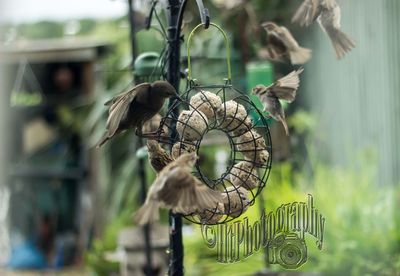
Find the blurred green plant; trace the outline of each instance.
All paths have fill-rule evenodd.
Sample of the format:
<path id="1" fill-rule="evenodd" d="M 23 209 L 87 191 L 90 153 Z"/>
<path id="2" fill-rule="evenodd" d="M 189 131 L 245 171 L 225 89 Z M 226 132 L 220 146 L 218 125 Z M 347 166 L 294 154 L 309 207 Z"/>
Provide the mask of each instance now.
<path id="1" fill-rule="evenodd" d="M 114 251 L 117 246 L 117 241 L 119 232 L 123 228 L 128 224 L 131 219 L 131 214 L 128 210 L 123 212 L 117 217 L 112 220 L 112 223 L 107 224 L 107 226 L 104 231 L 102 238 L 97 238 L 93 241 L 91 249 L 86 252 L 84 258 L 85 264 L 91 268 L 92 272 L 99 276 L 110 275 L 114 273 L 118 273 L 119 269 L 119 263 L 108 261 L 110 260 L 105 259 L 105 253 Z"/>
<path id="2" fill-rule="evenodd" d="M 39 21 L 41 22 L 33 23 L 28 23 L 20 24 L 17 29 L 17 32 L 21 35 L 26 39 L 40 39 L 49 38 L 62 37 L 64 33 L 63 24 L 62 22 L 46 21 Z"/>
<path id="3" fill-rule="evenodd" d="M 118 264 L 107 262 L 104 258 L 105 251 L 114 251 L 117 247 L 117 235 L 122 228 L 133 224 L 132 215 L 138 208 L 140 204 L 139 196 L 140 182 L 138 174 L 139 162 L 136 152 L 138 145 L 138 139 L 133 133 L 128 131 L 109 142 L 99 150 L 98 159 L 98 185 L 100 193 L 99 201 L 104 210 L 103 214 L 104 230 L 100 237 L 96 238 L 93 243 L 93 247 L 86 253 L 86 264 L 98 275 L 109 275 L 113 272 L 118 272 Z M 96 101 L 90 107 L 90 111 L 86 117 L 84 129 L 90 145 L 94 146 L 104 133 L 108 111 L 103 104 L 113 96 L 127 90 L 133 83 L 133 73 L 131 63 L 130 40 L 127 26 L 122 18 L 105 24 L 101 24 L 92 31 L 89 35 L 95 38 L 102 38 L 106 37 L 114 44 L 113 53 L 106 58 L 101 72 L 105 79 L 105 90 L 97 92 Z M 138 52 L 152 51 L 161 52 L 164 44 L 163 38 L 154 30 L 140 31 L 136 34 Z M 146 166 L 147 183 L 151 185 L 155 175 L 150 167 Z M 126 30 L 123 32 L 115 32 L 119 29 Z"/>

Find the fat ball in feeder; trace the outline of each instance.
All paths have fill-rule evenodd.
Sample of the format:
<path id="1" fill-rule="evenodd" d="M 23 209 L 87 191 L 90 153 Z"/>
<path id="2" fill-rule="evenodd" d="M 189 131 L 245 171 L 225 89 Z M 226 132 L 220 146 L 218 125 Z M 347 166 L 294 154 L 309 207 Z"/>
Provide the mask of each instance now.
<path id="1" fill-rule="evenodd" d="M 202 112 L 206 115 L 209 120 L 215 119 L 215 113 L 218 109 L 221 106 L 222 102 L 221 98 L 217 95 L 209 91 L 204 91 L 202 90 L 190 98 L 190 109 L 193 110 L 197 110 Z"/>
<path id="2" fill-rule="evenodd" d="M 221 194 L 224 198 L 224 204 L 225 214 L 233 218 L 237 218 L 238 217 L 245 212 L 246 212 L 250 204 L 250 200 L 248 196 L 248 191 L 242 187 L 239 187 L 231 186 L 226 188 L 226 191 Z"/>
<path id="3" fill-rule="evenodd" d="M 230 176 L 230 181 L 234 186 L 238 187 L 242 187 L 248 190 L 251 190 L 259 187 L 260 183 L 260 179 L 258 176 L 257 170 L 254 164 L 250 162 L 246 161 L 240 161 L 240 162 L 234 165 L 231 170 L 230 173 L 229 178 Z"/>
<path id="4" fill-rule="evenodd" d="M 237 150 L 243 154 L 245 160 L 252 162 L 257 166 L 261 166 L 267 162 L 269 158 L 269 153 L 266 146 L 265 139 L 258 133 L 254 130 L 246 132 L 236 139 L 236 144 Z"/>
<path id="5" fill-rule="evenodd" d="M 176 129 L 180 137 L 188 141 L 196 141 L 200 140 L 206 131 L 208 126 L 208 120 L 205 114 L 198 110 L 185 110 L 180 113 L 176 127 Z"/>

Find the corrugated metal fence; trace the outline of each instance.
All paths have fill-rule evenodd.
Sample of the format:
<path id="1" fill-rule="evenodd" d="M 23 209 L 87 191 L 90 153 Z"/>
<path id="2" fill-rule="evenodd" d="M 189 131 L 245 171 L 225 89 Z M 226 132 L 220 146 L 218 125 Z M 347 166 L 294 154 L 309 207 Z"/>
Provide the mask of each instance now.
<path id="1" fill-rule="evenodd" d="M 357 48 L 341 61 L 336 61 L 333 50 L 328 39 L 315 23 L 310 30 L 306 45 L 313 48 L 314 55 L 312 61 L 305 66 L 304 82 L 299 95 L 315 113 L 319 121 L 319 133 L 327 143 L 327 151 L 334 164 L 348 165 L 353 159 L 351 155 L 364 148 L 376 148 L 379 165 L 379 183 L 387 185 L 400 182 L 400 30 L 400 0 L 337 0 L 342 8 L 342 29 L 352 37 L 357 42 Z"/>

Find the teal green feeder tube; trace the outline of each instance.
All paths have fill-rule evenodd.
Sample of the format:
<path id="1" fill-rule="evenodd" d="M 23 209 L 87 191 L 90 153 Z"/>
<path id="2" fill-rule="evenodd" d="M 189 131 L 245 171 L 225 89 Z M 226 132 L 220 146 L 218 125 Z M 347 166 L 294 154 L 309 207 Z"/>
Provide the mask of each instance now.
<path id="1" fill-rule="evenodd" d="M 259 84 L 267 86 L 274 82 L 274 74 L 273 67 L 271 63 L 267 61 L 261 62 L 253 62 L 246 64 L 246 69 L 247 91 L 249 91 L 251 100 L 256 106 L 259 110 L 263 110 L 263 105 L 257 96 L 251 93 L 252 88 Z M 264 194 L 262 192 L 259 196 L 260 202 L 260 215 L 263 212 L 265 204 Z M 266 249 L 264 249 L 264 262 L 265 268 L 269 268 L 270 266 L 268 259 L 268 254 Z M 254 111 L 253 110 L 250 114 L 254 122 L 260 122 L 259 114 Z M 267 112 L 263 113 L 264 116 L 268 116 Z M 268 119 L 269 123 L 272 121 Z"/>
<path id="2" fill-rule="evenodd" d="M 250 97 L 251 99 L 258 109 L 263 110 L 263 106 L 258 97 L 251 94 L 252 88 L 259 84 L 262 84 L 267 86 L 273 83 L 274 77 L 273 67 L 271 63 L 267 61 L 261 62 L 251 62 L 246 65 L 246 71 L 247 89 L 250 93 Z M 255 122 L 259 121 L 259 117 L 256 112 L 251 112 L 251 116 Z M 267 113 L 264 115 L 268 116 Z"/>
<path id="3" fill-rule="evenodd" d="M 159 65 L 159 62 L 160 56 L 158 53 L 154 52 L 146 52 L 141 54 L 135 59 L 134 66 L 134 73 L 136 81 L 141 82 L 152 82 L 156 80 L 160 79 L 161 73 L 161 69 Z"/>
<path id="4" fill-rule="evenodd" d="M 274 76 L 272 63 L 266 61 L 264 62 L 251 62 L 246 65 L 247 85 L 247 87 L 249 91 L 255 86 L 259 84 L 269 85 L 273 83 Z"/>

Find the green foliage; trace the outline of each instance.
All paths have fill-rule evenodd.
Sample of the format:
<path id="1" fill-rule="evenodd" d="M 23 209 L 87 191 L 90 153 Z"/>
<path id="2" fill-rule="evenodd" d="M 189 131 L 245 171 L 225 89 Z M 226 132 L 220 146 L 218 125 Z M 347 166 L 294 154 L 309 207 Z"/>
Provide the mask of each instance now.
<path id="1" fill-rule="evenodd" d="M 394 215 L 399 206 L 399 202 L 395 202 L 394 194 L 399 193 L 391 186 L 377 186 L 375 182 L 376 170 L 376 162 L 370 161 L 366 152 L 367 156 L 361 155 L 359 160 L 355 160 L 355 164 L 359 163 L 363 164 L 361 168 L 332 168 L 319 164 L 314 170 L 314 176 L 310 179 L 312 187 L 314 187 L 313 194 L 321 211 L 327 217 L 326 240 L 323 252 L 316 252 L 315 248 L 310 247 L 310 255 L 315 255 L 305 267 L 321 271 L 328 275 L 393 275 L 399 272 L 399 267 L 393 260 L 400 258 L 398 247 L 398 235 L 396 231 L 399 221 Z"/>
<path id="2" fill-rule="evenodd" d="M 95 29 L 97 24 L 96 20 L 90 19 L 83 19 L 79 21 L 80 23 L 80 28 L 79 35 L 84 35 L 91 34 Z"/>
<path id="3" fill-rule="evenodd" d="M 319 272 L 326 275 L 397 275 L 400 271 L 399 234 L 396 230 L 399 225 L 400 220 L 396 212 L 399 207 L 399 189 L 390 186 L 382 187 L 375 185 L 375 161 L 370 159 L 368 152 L 360 155 L 354 163 L 363 164 L 362 168 L 334 168 L 325 164 L 317 164 L 313 169 L 314 175 L 305 175 L 300 171 L 296 172 L 289 163 L 280 164 L 273 166 L 272 173 L 267 186 L 263 192 L 266 202 L 265 208 L 268 212 L 274 210 L 282 204 L 297 201 L 305 201 L 308 193 L 313 194 L 315 206 L 326 219 L 324 243 L 322 251 L 317 248 L 313 238 L 307 240 L 308 254 L 308 262 L 299 269 L 305 271 Z M 198 228 L 194 234 L 185 240 L 186 249 L 185 260 L 189 275 L 222 275 L 247 275 L 263 269 L 262 251 L 241 262 L 229 265 L 217 264 L 216 259 L 216 252 L 206 248 Z M 257 204 L 246 213 L 250 220 L 256 219 L 260 215 Z M 282 270 L 279 266 L 273 265 L 270 269 L 277 270 Z"/>
<path id="4" fill-rule="evenodd" d="M 63 23 L 59 22 L 49 21 L 41 21 L 36 23 L 30 24 L 22 24 L 18 26 L 18 33 L 23 37 L 27 39 L 36 39 L 55 38 L 62 37 L 63 35 Z"/>
<path id="5" fill-rule="evenodd" d="M 296 129 L 296 133 L 300 135 L 306 135 L 308 134 L 316 128 L 316 121 L 314 117 L 308 112 L 304 110 L 301 109 L 297 111 L 288 119 L 288 124 L 292 127 Z"/>

